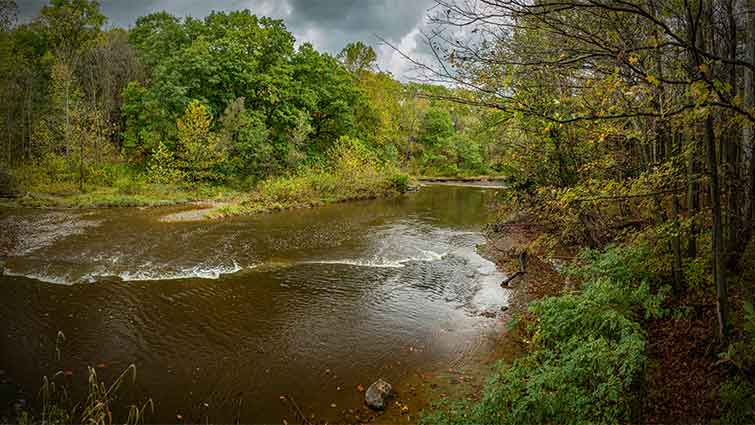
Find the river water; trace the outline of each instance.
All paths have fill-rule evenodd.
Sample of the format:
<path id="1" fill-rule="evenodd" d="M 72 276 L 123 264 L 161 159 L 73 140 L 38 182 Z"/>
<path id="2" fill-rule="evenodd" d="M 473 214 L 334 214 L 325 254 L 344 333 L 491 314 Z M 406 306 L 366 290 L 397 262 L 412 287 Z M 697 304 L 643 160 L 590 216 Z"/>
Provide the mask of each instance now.
<path id="1" fill-rule="evenodd" d="M 431 186 L 400 198 L 340 204 L 318 208 L 214 221 L 167 223 L 158 218 L 174 209 L 123 209 L 79 211 L 0 210 L 1 245 L 6 255 L 6 268 L 0 282 L 0 368 L 32 395 L 40 387 L 42 377 L 64 369 L 75 393 L 85 382 L 87 365 L 95 366 L 101 379 L 110 379 L 132 363 L 138 368 L 136 384 L 128 384 L 124 400 L 152 398 L 156 409 L 151 422 L 175 422 L 178 414 L 189 422 L 206 418 L 215 422 L 278 423 L 285 417 L 292 421 L 291 406 L 279 398 L 295 399 L 302 411 L 335 421 L 342 409 L 361 407 L 363 395 L 354 389 L 360 384 L 367 386 L 379 377 L 399 385 L 411 375 L 457 363 L 473 352 L 495 325 L 497 319 L 489 317 L 507 302 L 507 292 L 498 285 L 503 277 L 492 263 L 477 255 L 475 245 L 482 243 L 481 226 L 490 220 L 494 188 Z M 55 337 L 61 330 L 66 340 Z"/>

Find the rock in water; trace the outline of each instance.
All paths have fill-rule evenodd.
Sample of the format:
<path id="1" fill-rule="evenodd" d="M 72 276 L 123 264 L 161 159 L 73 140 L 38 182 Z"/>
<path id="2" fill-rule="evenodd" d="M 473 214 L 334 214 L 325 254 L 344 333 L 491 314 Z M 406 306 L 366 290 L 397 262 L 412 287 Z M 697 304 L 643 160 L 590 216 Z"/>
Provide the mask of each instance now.
<path id="1" fill-rule="evenodd" d="M 393 392 L 392 387 L 390 384 L 382 379 L 379 379 L 370 386 L 365 393 L 365 402 L 367 406 L 375 410 L 383 410 L 386 405 L 386 400 L 391 397 Z"/>

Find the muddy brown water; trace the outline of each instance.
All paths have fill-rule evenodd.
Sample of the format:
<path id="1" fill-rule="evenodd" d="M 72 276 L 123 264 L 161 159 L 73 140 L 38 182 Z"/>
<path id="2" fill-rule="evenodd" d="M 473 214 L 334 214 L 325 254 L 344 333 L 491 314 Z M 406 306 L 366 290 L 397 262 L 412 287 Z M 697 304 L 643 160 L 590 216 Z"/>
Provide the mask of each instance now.
<path id="1" fill-rule="evenodd" d="M 508 293 L 497 285 L 503 278 L 492 263 L 477 255 L 476 245 L 484 242 L 480 227 L 489 221 L 495 190 L 489 188 L 430 186 L 401 198 L 350 203 L 250 217 L 188 223 L 164 223 L 158 218 L 177 209 L 126 209 L 74 211 L 2 210 L 0 217 L 7 266 L 0 280 L 0 368 L 30 393 L 35 394 L 43 376 L 65 369 L 74 392 L 82 390 L 88 365 L 95 366 L 100 378 L 107 381 L 131 364 L 137 365 L 137 381 L 123 389 L 123 403 L 152 397 L 156 408 L 149 422 L 176 423 L 177 414 L 189 421 L 268 423 L 294 422 L 290 404 L 280 401 L 281 396 L 295 399 L 303 413 L 336 422 L 343 409 L 362 407 L 363 395 L 354 388 L 383 378 L 398 385 L 410 376 L 460 363 L 477 351 L 496 324 L 495 314 L 507 301 Z M 61 330 L 66 340 L 59 344 L 60 360 L 56 357 L 56 335 Z"/>

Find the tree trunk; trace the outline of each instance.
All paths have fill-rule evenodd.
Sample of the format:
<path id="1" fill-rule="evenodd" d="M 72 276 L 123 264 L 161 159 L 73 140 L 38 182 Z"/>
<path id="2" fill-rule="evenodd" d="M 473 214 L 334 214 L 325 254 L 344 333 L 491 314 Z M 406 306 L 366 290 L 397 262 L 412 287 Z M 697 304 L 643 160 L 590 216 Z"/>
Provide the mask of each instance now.
<path id="1" fill-rule="evenodd" d="M 725 153 L 726 163 L 726 172 L 724 176 L 727 190 L 727 204 L 726 213 L 728 232 L 726 240 L 726 259 L 725 264 L 729 270 L 737 262 L 737 252 L 739 248 L 739 234 L 740 230 L 739 221 L 739 205 L 738 201 L 740 188 L 739 179 L 739 164 L 737 164 L 739 147 L 738 142 L 740 137 L 736 126 L 732 126 L 727 132 Z M 734 12 L 735 0 L 728 0 L 726 4 L 726 11 L 728 19 L 728 56 L 732 61 L 736 60 L 737 46 L 737 27 Z M 730 95 L 733 99 L 737 93 L 737 80 L 736 67 L 732 65 L 727 65 L 728 81 L 730 85 Z"/>
<path id="2" fill-rule="evenodd" d="M 698 233 L 697 220 L 695 217 L 698 212 L 700 207 L 697 159 L 697 140 L 691 140 L 687 159 L 687 213 L 691 220 L 688 239 L 687 252 L 687 257 L 694 258 L 697 256 L 697 239 Z"/>
<path id="3" fill-rule="evenodd" d="M 719 182 L 718 160 L 713 118 L 709 110 L 704 123 L 704 141 L 708 168 L 710 203 L 712 215 L 712 247 L 711 251 L 714 279 L 716 290 L 717 322 L 717 334 L 719 341 L 723 346 L 726 342 L 727 332 L 728 300 L 728 292 L 723 259 L 723 234 L 721 196 Z M 699 5 L 704 8 L 703 13 L 704 28 L 703 35 L 700 39 L 701 44 L 713 50 L 716 44 L 715 37 L 713 6 L 712 0 L 708 0 Z M 714 65 L 710 62 L 701 76 L 709 83 L 713 81 L 714 75 Z M 697 64 L 699 69 L 703 62 L 698 56 Z"/>
<path id="4" fill-rule="evenodd" d="M 723 242 L 721 212 L 721 202 L 714 130 L 712 117 L 708 116 L 705 121 L 705 141 L 709 175 L 709 179 L 712 213 L 712 260 L 717 299 L 716 303 L 718 324 L 717 334 L 720 342 L 724 343 L 726 338 L 726 320 L 728 312 L 728 302 L 727 285 L 725 277 L 722 251 L 723 247 Z"/>
<path id="5" fill-rule="evenodd" d="M 70 146 L 70 135 L 69 130 L 70 126 L 69 105 L 69 88 L 70 82 L 66 80 L 65 87 L 65 112 L 64 110 L 65 118 L 65 126 L 64 130 L 65 146 L 65 152 L 66 156 L 69 156 Z"/>
<path id="6" fill-rule="evenodd" d="M 8 138 L 7 143 L 7 164 L 9 168 L 13 165 L 12 162 L 12 150 L 11 146 L 12 142 L 11 129 L 11 114 L 10 105 L 8 105 L 8 109 L 6 111 L 6 128 L 5 130 Z"/>
<path id="7" fill-rule="evenodd" d="M 682 260 L 681 239 L 679 217 L 680 205 L 678 192 L 674 192 L 672 196 L 672 215 L 674 234 L 672 240 L 672 249 L 674 257 L 673 270 L 673 275 L 675 287 L 677 290 L 681 289 L 682 277 Z M 680 140 L 680 136 L 677 132 L 671 140 L 672 145 L 669 150 L 674 158 L 674 164 L 679 153 Z"/>
<path id="8" fill-rule="evenodd" d="M 743 222 L 747 224 L 746 235 L 749 239 L 753 234 L 753 222 L 755 218 L 753 205 L 755 204 L 755 162 L 753 158 L 754 131 L 752 122 L 747 122 L 743 125 L 742 136 L 743 158 L 743 165 L 742 169 L 744 177 L 749 175 L 749 191 L 742 191 L 745 193 L 746 203 L 744 218 Z M 747 18 L 745 41 L 745 61 L 751 64 L 755 64 L 755 0 L 747 0 L 746 6 Z M 753 72 L 750 68 L 744 67 L 744 107 L 750 109 L 755 107 L 755 85 L 753 81 Z"/>

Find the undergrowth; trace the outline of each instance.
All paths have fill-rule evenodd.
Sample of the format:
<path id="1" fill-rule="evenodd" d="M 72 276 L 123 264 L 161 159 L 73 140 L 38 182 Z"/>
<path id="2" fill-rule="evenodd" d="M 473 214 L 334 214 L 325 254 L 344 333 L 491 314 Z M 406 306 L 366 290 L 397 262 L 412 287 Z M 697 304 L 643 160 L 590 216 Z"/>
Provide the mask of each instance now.
<path id="1" fill-rule="evenodd" d="M 582 265 L 566 272 L 583 283 L 581 290 L 533 302 L 521 323 L 526 329 L 529 352 L 509 365 L 499 365 L 490 378 L 479 401 L 458 401 L 440 405 L 436 411 L 423 419 L 423 423 L 448 425 L 560 423 L 564 424 L 615 423 L 636 417 L 640 388 L 646 365 L 645 338 L 639 320 L 666 314 L 661 306 L 668 289 L 654 280 L 642 266 L 650 251 L 642 246 L 608 248 L 602 252 L 587 250 L 580 257 Z"/>
<path id="2" fill-rule="evenodd" d="M 253 191 L 240 202 L 219 207 L 209 215 L 213 217 L 273 211 L 322 205 L 352 200 L 371 199 L 401 194 L 408 190 L 411 183 L 409 177 L 392 165 L 381 162 L 357 140 L 342 137 L 328 153 L 322 162 L 311 165 L 292 175 L 269 178 L 259 183 Z"/>

